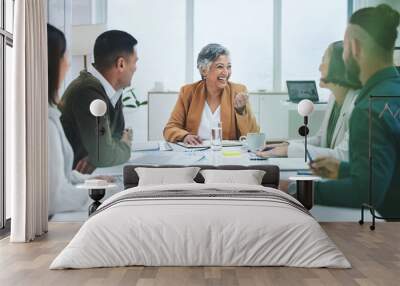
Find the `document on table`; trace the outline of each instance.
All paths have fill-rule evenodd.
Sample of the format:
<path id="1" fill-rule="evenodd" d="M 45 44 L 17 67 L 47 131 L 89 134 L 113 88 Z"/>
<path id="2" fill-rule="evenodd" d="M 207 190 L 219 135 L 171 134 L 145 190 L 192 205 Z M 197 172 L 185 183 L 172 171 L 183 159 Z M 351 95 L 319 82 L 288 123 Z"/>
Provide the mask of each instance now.
<path id="1" fill-rule="evenodd" d="M 133 142 L 132 145 L 132 151 L 156 151 L 160 149 L 159 147 L 159 143 L 157 142 Z"/>
<path id="2" fill-rule="evenodd" d="M 183 147 L 191 149 L 200 148 L 208 148 L 212 145 L 211 144 L 210 140 L 204 140 L 202 144 L 196 145 L 192 145 L 181 142 L 177 142 L 177 144 Z M 241 142 L 237 140 L 222 140 L 222 145 L 223 147 L 227 147 L 242 146 L 242 142 Z"/>

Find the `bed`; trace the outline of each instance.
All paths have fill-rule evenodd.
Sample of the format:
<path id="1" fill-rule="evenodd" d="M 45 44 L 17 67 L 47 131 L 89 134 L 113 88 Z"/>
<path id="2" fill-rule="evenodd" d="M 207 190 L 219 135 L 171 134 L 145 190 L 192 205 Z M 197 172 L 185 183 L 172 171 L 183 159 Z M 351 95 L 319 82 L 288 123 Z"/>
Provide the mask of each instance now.
<path id="1" fill-rule="evenodd" d="M 143 186 L 137 186 L 138 177 L 135 171 L 136 166 L 127 166 L 124 170 L 124 182 L 127 189 L 107 199 L 99 208 L 84 224 L 72 240 L 50 265 L 50 269 L 113 267 L 134 265 L 155 266 L 277 266 L 351 268 L 350 264 L 343 254 L 330 239 L 310 213 L 294 198 L 276 189 L 279 181 L 279 169 L 275 166 L 258 166 L 253 168 L 266 170 L 261 185 L 231 184 L 203 184 L 200 174 L 195 179 L 196 183 Z M 229 166 L 221 166 L 217 168 L 250 169 L 249 167 Z M 201 166 L 201 168 L 215 168 L 211 166 Z"/>

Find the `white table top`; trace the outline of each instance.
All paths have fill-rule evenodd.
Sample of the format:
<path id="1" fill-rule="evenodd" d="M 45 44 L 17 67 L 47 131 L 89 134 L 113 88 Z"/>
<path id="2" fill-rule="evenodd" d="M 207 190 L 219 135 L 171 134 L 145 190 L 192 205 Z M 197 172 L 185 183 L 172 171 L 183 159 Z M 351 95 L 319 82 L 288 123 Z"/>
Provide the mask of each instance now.
<path id="1" fill-rule="evenodd" d="M 94 173 L 96 175 L 108 175 L 121 176 L 123 173 L 123 169 L 124 165 L 142 164 L 147 165 L 212 165 L 216 166 L 221 165 L 239 165 L 243 166 L 266 165 L 276 165 L 280 168 L 281 172 L 290 172 L 290 175 L 295 175 L 298 170 L 307 170 L 309 169 L 308 165 L 304 162 L 304 158 L 270 158 L 266 160 L 250 160 L 248 152 L 241 147 L 225 147 L 220 151 L 205 150 L 199 151 L 190 150 L 178 145 L 169 143 L 174 150 L 172 151 L 147 151 L 133 152 L 129 161 L 125 164 L 106 168 L 97 168 Z M 223 151 L 235 151 L 240 153 L 236 156 L 225 156 Z"/>

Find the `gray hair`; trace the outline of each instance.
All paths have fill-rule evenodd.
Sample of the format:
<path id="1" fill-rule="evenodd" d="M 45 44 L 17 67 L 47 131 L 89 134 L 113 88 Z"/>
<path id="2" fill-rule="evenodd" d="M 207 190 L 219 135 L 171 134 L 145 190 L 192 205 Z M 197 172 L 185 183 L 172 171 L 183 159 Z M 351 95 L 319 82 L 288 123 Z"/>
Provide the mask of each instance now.
<path id="1" fill-rule="evenodd" d="M 211 43 L 202 48 L 202 49 L 198 55 L 197 62 L 197 67 L 203 79 L 202 71 L 207 70 L 209 70 L 210 66 L 219 56 L 224 55 L 229 56 L 230 54 L 228 49 L 219 44 L 213 43 Z"/>

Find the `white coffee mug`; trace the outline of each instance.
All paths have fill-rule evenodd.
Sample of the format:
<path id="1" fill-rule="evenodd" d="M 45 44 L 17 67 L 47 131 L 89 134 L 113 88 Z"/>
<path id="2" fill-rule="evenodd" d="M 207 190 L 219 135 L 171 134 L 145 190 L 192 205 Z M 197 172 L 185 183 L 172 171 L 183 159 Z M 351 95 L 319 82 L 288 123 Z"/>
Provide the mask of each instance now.
<path id="1" fill-rule="evenodd" d="M 252 152 L 255 152 L 259 150 L 264 146 L 265 142 L 265 134 L 263 133 L 248 133 L 247 136 L 242 136 L 238 139 L 245 145 L 245 147 Z"/>

